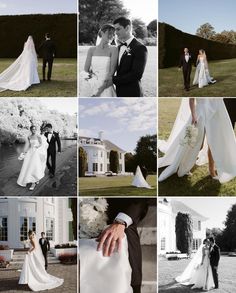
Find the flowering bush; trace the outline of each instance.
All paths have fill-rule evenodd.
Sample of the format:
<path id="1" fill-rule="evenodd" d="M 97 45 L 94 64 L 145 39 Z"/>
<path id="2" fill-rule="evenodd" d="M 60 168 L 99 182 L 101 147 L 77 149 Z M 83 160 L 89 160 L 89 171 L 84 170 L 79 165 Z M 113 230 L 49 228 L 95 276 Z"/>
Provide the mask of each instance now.
<path id="1" fill-rule="evenodd" d="M 6 245 L 0 245 L 0 250 L 9 250 L 9 247 Z"/>
<path id="2" fill-rule="evenodd" d="M 68 264 L 76 264 L 77 262 L 77 254 L 73 254 L 65 253 L 66 254 L 61 254 L 59 257 L 59 261 L 60 259 L 61 263 Z"/>
<path id="3" fill-rule="evenodd" d="M 65 243 L 67 244 L 59 244 L 55 245 L 55 249 L 59 249 L 70 248 L 75 248 L 78 246 L 75 244 Z"/>

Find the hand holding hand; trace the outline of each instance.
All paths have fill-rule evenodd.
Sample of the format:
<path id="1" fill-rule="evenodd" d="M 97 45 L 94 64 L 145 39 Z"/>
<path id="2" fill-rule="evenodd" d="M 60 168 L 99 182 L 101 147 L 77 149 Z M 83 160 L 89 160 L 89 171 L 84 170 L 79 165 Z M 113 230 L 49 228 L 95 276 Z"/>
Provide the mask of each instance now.
<path id="1" fill-rule="evenodd" d="M 124 238 L 124 234 L 125 226 L 121 224 L 117 223 L 113 223 L 101 233 L 97 240 L 99 243 L 97 247 L 97 249 L 98 251 L 103 250 L 103 256 L 111 256 L 111 255 L 114 251 L 117 245 L 118 249 L 118 253 L 119 252 L 121 251 L 122 239 Z"/>

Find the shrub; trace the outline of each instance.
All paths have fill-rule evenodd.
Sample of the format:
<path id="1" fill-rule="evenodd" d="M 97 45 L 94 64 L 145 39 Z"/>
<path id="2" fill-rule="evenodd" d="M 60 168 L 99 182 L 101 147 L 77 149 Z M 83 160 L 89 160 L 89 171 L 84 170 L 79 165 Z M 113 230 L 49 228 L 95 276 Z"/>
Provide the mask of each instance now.
<path id="1" fill-rule="evenodd" d="M 59 249 L 70 248 L 77 248 L 77 245 L 75 244 L 65 243 L 67 244 L 59 244 L 55 245 L 55 249 Z"/>
<path id="2" fill-rule="evenodd" d="M 59 257 L 59 261 L 60 259 L 61 263 L 66 264 L 76 264 L 77 262 L 77 254 L 73 254 L 65 253 L 66 254 L 61 254 Z"/>
<path id="3" fill-rule="evenodd" d="M 186 253 L 189 255 L 191 255 L 192 250 L 193 234 L 193 225 L 191 217 L 189 214 L 178 212 L 177 216 L 176 217 L 176 224 L 175 228 L 176 234 L 176 241 L 177 249 L 181 251 L 181 253 Z"/>
<path id="4" fill-rule="evenodd" d="M 118 152 L 113 150 L 111 150 L 110 155 L 110 171 L 115 172 L 113 173 L 118 173 L 119 167 L 119 159 Z"/>
<path id="5" fill-rule="evenodd" d="M 5 262 L 5 258 L 2 256 L 0 256 L 0 263 Z"/>
<path id="6" fill-rule="evenodd" d="M 9 250 L 9 247 L 6 245 L 0 245 L 0 250 Z"/>
<path id="7" fill-rule="evenodd" d="M 85 150 L 81 147 L 79 147 L 79 177 L 84 177 L 85 175 L 85 173 L 87 169 L 87 155 Z"/>

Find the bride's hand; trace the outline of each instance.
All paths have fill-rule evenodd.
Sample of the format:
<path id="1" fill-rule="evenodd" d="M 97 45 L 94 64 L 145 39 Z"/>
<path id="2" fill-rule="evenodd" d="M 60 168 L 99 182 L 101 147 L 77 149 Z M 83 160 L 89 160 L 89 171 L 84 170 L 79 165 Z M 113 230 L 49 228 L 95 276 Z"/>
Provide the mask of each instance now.
<path id="1" fill-rule="evenodd" d="M 197 118 L 194 114 L 192 117 L 192 124 L 195 125 L 197 124 Z"/>
<path id="2" fill-rule="evenodd" d="M 121 250 L 122 240 L 124 236 L 124 234 L 125 226 L 121 224 L 117 223 L 113 223 L 101 233 L 97 240 L 99 243 L 97 247 L 97 249 L 98 251 L 103 250 L 103 256 L 111 256 L 111 255 L 114 251 L 117 245 L 119 253 Z"/>

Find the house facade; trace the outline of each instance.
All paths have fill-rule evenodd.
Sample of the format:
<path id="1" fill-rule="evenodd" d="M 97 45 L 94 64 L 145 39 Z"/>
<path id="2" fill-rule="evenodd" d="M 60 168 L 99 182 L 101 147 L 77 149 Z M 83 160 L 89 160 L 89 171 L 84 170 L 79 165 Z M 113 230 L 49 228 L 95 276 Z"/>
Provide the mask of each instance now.
<path id="1" fill-rule="evenodd" d="M 79 146 L 83 148 L 85 151 L 87 155 L 87 169 L 86 171 L 91 174 L 96 174 L 101 175 L 105 173 L 106 172 L 110 171 L 110 153 L 112 150 L 118 152 L 119 160 L 119 173 L 124 175 L 125 171 L 125 154 L 126 152 L 108 140 L 104 140 L 103 137 L 102 132 L 99 132 L 99 136 L 98 138 L 86 137 L 79 137 Z"/>
<path id="2" fill-rule="evenodd" d="M 24 241 L 28 238 L 27 234 L 29 230 L 35 231 L 38 238 L 41 238 L 41 232 L 45 232 L 48 239 L 53 247 L 56 244 L 72 242 L 74 239 L 72 231 L 72 214 L 70 206 L 71 202 L 69 198 L 55 198 L 51 197 L 45 198 L 41 197 L 33 198 L 27 197 L 17 198 L 0 198 L 0 245 L 6 245 L 12 248 L 20 248 L 24 247 Z"/>
<path id="3" fill-rule="evenodd" d="M 159 226 L 158 233 L 158 254 L 165 254 L 166 252 L 170 252 L 177 251 L 176 243 L 175 222 L 178 212 L 190 214 L 193 221 L 193 248 L 192 246 L 193 251 L 197 250 L 200 246 L 206 237 L 206 224 L 207 218 L 201 215 L 183 203 L 179 201 L 170 199 L 160 198 L 158 204 L 158 228 Z"/>

